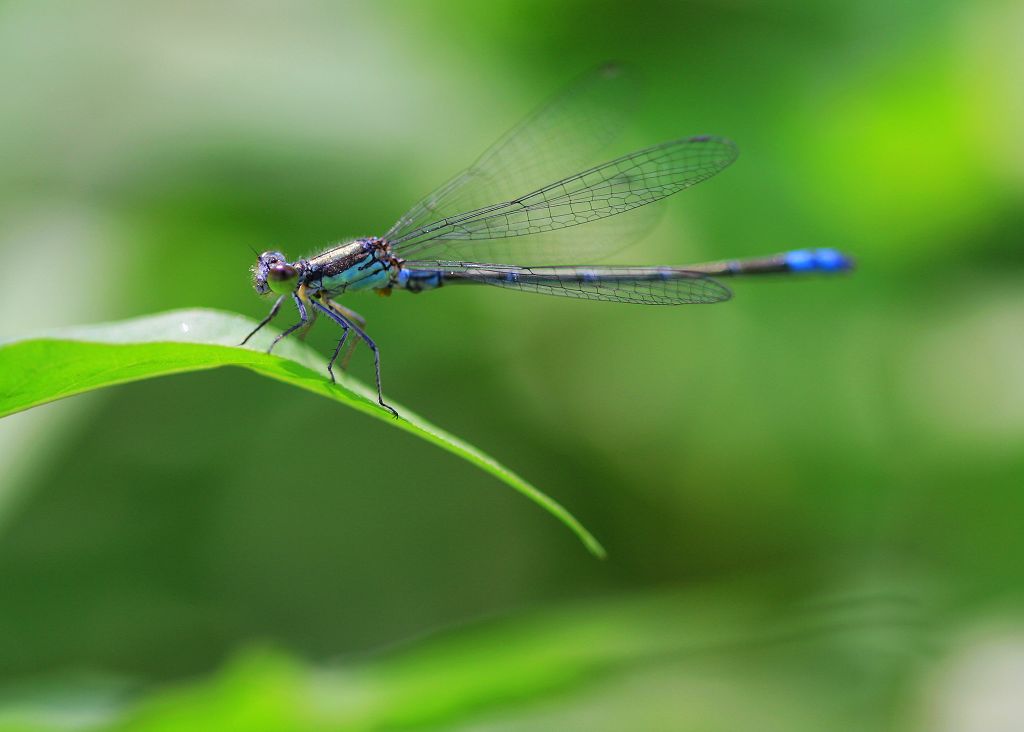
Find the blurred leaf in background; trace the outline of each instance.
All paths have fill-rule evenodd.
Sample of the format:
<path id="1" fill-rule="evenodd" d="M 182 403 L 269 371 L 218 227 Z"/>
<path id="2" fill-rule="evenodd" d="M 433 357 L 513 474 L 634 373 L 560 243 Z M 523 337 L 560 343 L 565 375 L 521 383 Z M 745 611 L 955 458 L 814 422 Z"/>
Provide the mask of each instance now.
<path id="1" fill-rule="evenodd" d="M 408 205 L 472 159 L 535 104 L 584 69 L 617 57 L 643 72 L 645 94 L 616 153 L 689 134 L 718 133 L 738 142 L 740 160 L 717 178 L 666 202 L 662 225 L 618 262 L 672 264 L 830 245 L 858 256 L 859 272 L 844 280 L 742 283 L 731 303 L 710 308 L 647 309 L 457 288 L 418 296 L 353 300 L 383 350 L 389 393 L 435 423 L 470 440 L 573 509 L 609 548 L 608 562 L 592 561 L 565 532 L 464 463 L 364 417 L 243 372 L 209 372 L 129 385 L 0 420 L 0 701 L 14 729 L 53 728 L 55 709 L 83 710 L 75 725 L 129 729 L 199 729 L 197 720 L 247 713 L 242 729 L 365 727 L 772 729 L 981 730 L 987 708 L 1024 727 L 1012 681 L 1021 679 L 1024 492 L 1024 137 L 1024 10 L 1015 2 L 578 2 L 188 3 L 4 3 L 0 17 L 0 247 L 8 274 L 0 291 L 0 338 L 187 306 L 264 314 L 247 281 L 253 248 L 306 254 L 345 237 L 381 233 Z M 918 614 L 910 652 L 886 641 L 861 643 L 835 663 L 847 632 L 807 633 L 797 644 L 722 661 L 687 656 L 652 665 L 632 641 L 640 625 L 649 646 L 744 636 L 729 619 L 750 606 L 783 618 L 821 597 L 872 595 L 881 584 Z M 586 659 L 615 658 L 616 673 L 575 685 L 548 682 L 581 667 L 542 650 L 560 639 Z M 714 586 L 716 608 L 694 621 L 693 597 Z M 597 616 L 602 629 L 574 646 L 568 629 Z M 390 679 L 410 662 L 422 694 Z M 459 658 L 429 648 L 446 643 L 480 645 Z M 649 615 L 634 607 L 682 591 Z M 313 331 L 309 341 L 323 354 L 330 335 Z M 462 626 L 499 615 L 482 634 Z M 357 357 L 354 373 L 369 377 L 372 364 Z"/>

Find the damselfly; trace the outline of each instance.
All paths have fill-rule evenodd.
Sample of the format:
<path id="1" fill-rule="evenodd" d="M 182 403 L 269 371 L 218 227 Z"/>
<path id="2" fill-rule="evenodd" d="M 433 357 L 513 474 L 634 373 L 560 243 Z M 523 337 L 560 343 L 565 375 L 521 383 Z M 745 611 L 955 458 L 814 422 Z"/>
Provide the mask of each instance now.
<path id="1" fill-rule="evenodd" d="M 279 251 L 261 253 L 252 271 L 256 292 L 278 296 L 270 311 L 242 344 L 276 316 L 285 300 L 291 299 L 301 319 L 275 337 L 268 352 L 283 338 L 325 316 L 342 328 L 341 336 L 327 366 L 329 376 L 351 333 L 366 343 L 374 355 L 378 403 L 398 416 L 382 397 L 379 348 L 366 332 L 363 318 L 334 299 L 349 292 L 374 290 L 388 296 L 395 288 L 415 293 L 455 284 L 484 284 L 530 292 L 592 300 L 663 305 L 721 302 L 732 297 L 729 289 L 714 278 L 773 273 L 836 272 L 852 269 L 852 260 L 834 249 L 797 250 L 771 256 L 682 266 L 583 266 L 572 263 L 618 250 L 646 226 L 646 217 L 634 213 L 614 220 L 621 225 L 588 227 L 585 240 L 564 230 L 632 211 L 705 180 L 731 164 L 738 153 L 730 140 L 710 135 L 690 136 L 650 147 L 577 172 L 617 133 L 632 106 L 632 86 L 620 67 L 608 64 L 581 77 L 501 138 L 470 167 L 421 200 L 383 235 L 361 238 L 334 246 L 319 254 L 291 262 Z"/>

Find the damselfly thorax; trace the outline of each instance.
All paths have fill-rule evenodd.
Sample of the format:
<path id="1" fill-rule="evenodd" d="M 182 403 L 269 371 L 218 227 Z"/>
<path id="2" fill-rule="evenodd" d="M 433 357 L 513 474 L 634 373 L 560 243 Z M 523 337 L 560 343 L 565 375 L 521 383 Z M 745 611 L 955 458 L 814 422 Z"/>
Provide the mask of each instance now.
<path id="1" fill-rule="evenodd" d="M 304 272 L 301 278 L 311 293 L 321 292 L 331 297 L 339 296 L 349 291 L 376 290 L 384 292 L 389 291 L 396 281 L 401 268 L 400 260 L 392 254 L 391 248 L 381 237 L 370 237 L 339 245 L 304 261 Z"/>

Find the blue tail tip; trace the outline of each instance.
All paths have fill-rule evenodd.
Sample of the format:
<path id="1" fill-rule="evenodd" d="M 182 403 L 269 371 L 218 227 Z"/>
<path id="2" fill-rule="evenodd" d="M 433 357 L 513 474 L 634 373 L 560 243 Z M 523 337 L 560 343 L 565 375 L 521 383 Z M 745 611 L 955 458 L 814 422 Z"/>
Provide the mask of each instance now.
<path id="1" fill-rule="evenodd" d="M 838 250 L 830 248 L 816 248 L 790 251 L 784 254 L 784 261 L 789 270 L 793 272 L 839 272 L 850 271 L 855 267 L 852 259 Z"/>

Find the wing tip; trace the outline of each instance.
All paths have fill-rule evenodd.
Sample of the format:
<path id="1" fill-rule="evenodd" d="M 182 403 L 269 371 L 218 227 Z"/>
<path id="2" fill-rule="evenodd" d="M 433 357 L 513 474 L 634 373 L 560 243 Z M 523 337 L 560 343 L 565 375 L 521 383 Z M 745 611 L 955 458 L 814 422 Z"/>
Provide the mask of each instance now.
<path id="1" fill-rule="evenodd" d="M 715 279 L 708 277 L 706 279 L 712 291 L 716 293 L 716 296 L 709 300 L 709 303 L 725 302 L 731 300 L 733 297 L 733 291 L 726 285 Z"/>
<path id="2" fill-rule="evenodd" d="M 711 134 L 701 134 L 688 137 L 684 141 L 688 143 L 712 143 L 727 148 L 730 152 L 730 158 L 734 160 L 738 156 L 739 152 L 738 147 L 734 141 L 727 137 Z"/>

